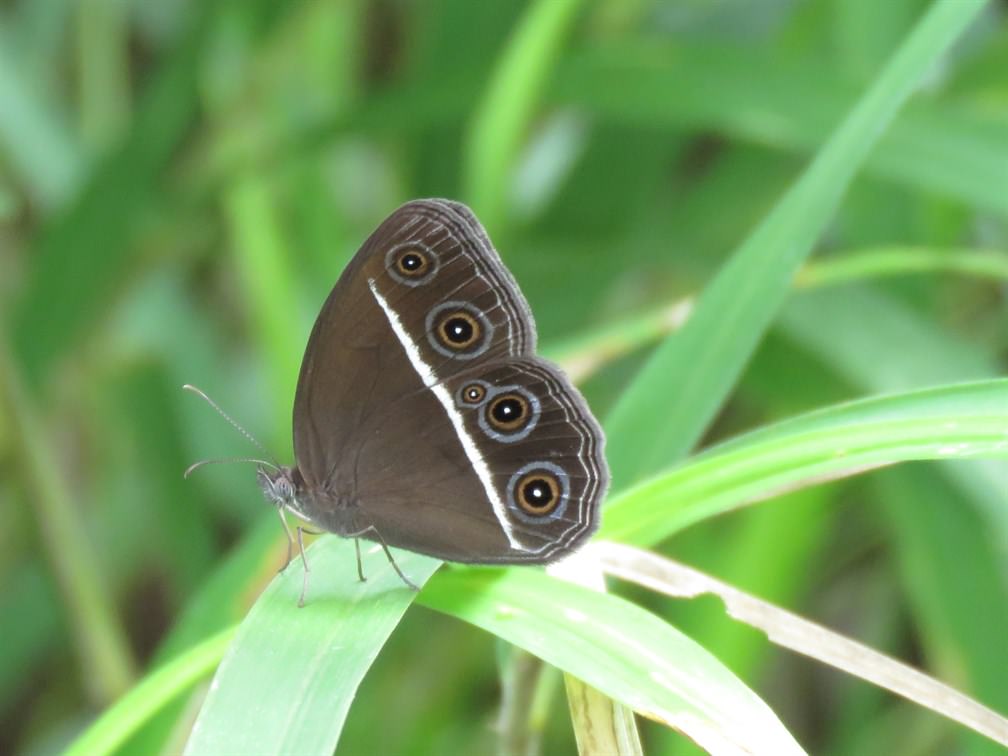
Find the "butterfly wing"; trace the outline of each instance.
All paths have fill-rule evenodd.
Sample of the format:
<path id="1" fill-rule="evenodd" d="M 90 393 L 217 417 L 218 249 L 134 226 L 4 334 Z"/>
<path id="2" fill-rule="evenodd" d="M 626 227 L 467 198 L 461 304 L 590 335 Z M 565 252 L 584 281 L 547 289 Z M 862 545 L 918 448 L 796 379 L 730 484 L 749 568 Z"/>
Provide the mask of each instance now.
<path id="1" fill-rule="evenodd" d="M 536 328 L 527 304 L 475 217 L 462 204 L 426 199 L 403 205 L 374 232 L 352 261 L 324 305 L 312 333 L 302 366 L 294 408 L 295 453 L 303 482 L 302 510 L 314 523 L 346 535 L 373 525 L 389 544 L 458 561 L 546 561 L 587 536 L 596 525 L 598 505 L 609 477 L 602 454 L 602 434 L 580 396 L 554 365 L 533 358 Z M 515 394 L 512 411 L 528 402 L 530 428 L 518 438 L 494 428 L 492 410 L 501 411 L 505 388 Z M 556 496 L 548 506 L 522 507 L 522 492 Z M 486 403 L 460 401 L 458 391 L 471 386 L 482 387 Z"/>
<path id="2" fill-rule="evenodd" d="M 440 411 L 422 420 L 408 405 L 394 404 L 374 419 L 372 450 L 363 447 L 356 472 L 362 509 L 382 534 L 389 533 L 398 546 L 453 561 L 489 563 L 545 563 L 565 554 L 587 539 L 598 526 L 598 510 L 608 482 L 608 471 L 603 453 L 604 436 L 581 396 L 557 367 L 535 356 L 480 363 L 435 385 L 443 401 Z M 398 432 L 406 424 L 409 434 Z"/>

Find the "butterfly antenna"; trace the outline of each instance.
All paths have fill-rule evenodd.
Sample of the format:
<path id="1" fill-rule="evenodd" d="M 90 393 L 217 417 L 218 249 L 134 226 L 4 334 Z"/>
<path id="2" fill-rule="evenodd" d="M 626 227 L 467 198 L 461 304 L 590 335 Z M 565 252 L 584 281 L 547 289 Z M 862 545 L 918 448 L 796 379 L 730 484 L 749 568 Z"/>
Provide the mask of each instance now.
<path id="1" fill-rule="evenodd" d="M 273 462 L 261 459 L 248 457 L 233 457 L 229 458 L 223 458 L 206 460 L 202 460 L 192 464 L 184 471 L 184 478 L 188 478 L 194 471 L 206 465 L 215 464 L 239 462 L 244 462 L 255 463 L 269 467 L 279 471 L 281 468 Z"/>
<path id="2" fill-rule="evenodd" d="M 190 384 L 184 384 L 182 388 L 196 394 L 209 404 L 216 412 L 266 456 L 270 456 L 268 451 L 264 447 L 254 436 L 229 415 L 213 400 L 202 390 Z M 263 462 L 263 460 L 253 460 L 249 458 L 237 458 L 235 459 L 207 460 L 191 465 L 185 473 L 185 478 L 193 471 L 204 464 L 231 461 L 250 461 Z M 275 462 L 264 462 L 279 471 L 280 465 Z"/>

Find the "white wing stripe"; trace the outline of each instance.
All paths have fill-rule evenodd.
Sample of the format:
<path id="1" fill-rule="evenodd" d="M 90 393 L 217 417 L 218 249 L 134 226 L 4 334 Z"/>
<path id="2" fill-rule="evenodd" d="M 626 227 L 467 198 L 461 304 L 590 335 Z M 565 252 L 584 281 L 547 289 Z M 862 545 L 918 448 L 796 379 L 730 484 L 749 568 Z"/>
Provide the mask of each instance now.
<path id="1" fill-rule="evenodd" d="M 430 365 L 425 362 L 419 350 L 405 329 L 398 315 L 378 291 L 374 279 L 368 278 L 368 285 L 405 352 L 410 363 L 426 387 L 430 388 L 443 407 L 473 468 L 476 473 L 493 508 L 495 514 L 511 546 L 519 550 L 527 550 L 515 537 L 503 503 L 493 484 L 488 467 L 470 435 L 466 432 L 463 420 L 445 386 L 438 381 Z"/>

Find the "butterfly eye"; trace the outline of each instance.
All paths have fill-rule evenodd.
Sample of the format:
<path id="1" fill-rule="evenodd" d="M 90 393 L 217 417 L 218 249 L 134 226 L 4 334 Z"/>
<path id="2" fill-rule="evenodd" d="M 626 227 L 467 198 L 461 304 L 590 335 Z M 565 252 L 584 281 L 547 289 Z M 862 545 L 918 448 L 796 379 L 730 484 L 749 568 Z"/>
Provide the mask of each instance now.
<path id="1" fill-rule="evenodd" d="M 478 405 L 485 399 L 487 392 L 486 387 L 479 383 L 471 383 L 463 387 L 460 393 L 461 400 L 464 404 L 471 405 Z"/>
<path id="2" fill-rule="evenodd" d="M 557 507 L 561 497 L 561 488 L 555 475 L 539 470 L 525 476 L 518 481 L 515 492 L 518 505 L 528 514 L 536 517 L 548 515 Z"/>
<path id="3" fill-rule="evenodd" d="M 507 393 L 499 396 L 489 405 L 488 416 L 491 423 L 496 429 L 504 431 L 513 431 L 523 426 L 530 419 L 529 402 L 519 393 Z"/>

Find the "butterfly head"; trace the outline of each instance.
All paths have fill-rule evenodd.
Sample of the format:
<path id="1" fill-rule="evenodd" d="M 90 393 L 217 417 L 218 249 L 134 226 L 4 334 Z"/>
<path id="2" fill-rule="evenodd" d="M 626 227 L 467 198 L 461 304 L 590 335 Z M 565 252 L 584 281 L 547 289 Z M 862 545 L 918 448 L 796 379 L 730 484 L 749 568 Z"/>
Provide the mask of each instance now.
<path id="1" fill-rule="evenodd" d="M 294 469 L 286 466 L 281 466 L 274 468 L 259 464 L 257 468 L 257 481 L 266 499 L 271 503 L 280 508 L 294 508 L 297 488 L 294 479 Z"/>

